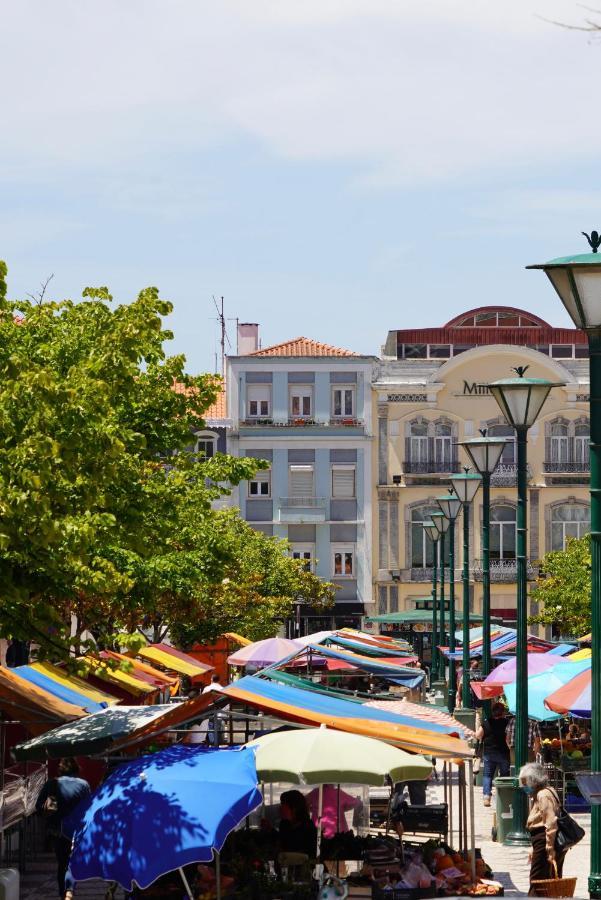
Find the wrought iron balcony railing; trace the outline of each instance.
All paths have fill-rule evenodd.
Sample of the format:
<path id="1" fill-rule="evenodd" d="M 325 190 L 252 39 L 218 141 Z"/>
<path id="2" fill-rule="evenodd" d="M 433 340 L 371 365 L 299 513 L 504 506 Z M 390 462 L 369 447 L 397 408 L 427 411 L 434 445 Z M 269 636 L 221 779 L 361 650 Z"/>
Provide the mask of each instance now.
<path id="1" fill-rule="evenodd" d="M 517 481 L 517 464 L 513 463 L 500 463 L 491 476 L 491 485 L 494 487 L 507 487 L 516 485 Z M 532 472 L 529 464 L 527 467 L 527 476 L 529 482 L 532 477 Z"/>
<path id="2" fill-rule="evenodd" d="M 460 464 L 459 460 L 437 460 L 415 461 L 405 459 L 403 466 L 405 474 L 450 474 L 460 472 Z"/>
<path id="3" fill-rule="evenodd" d="M 508 583 L 515 582 L 517 577 L 517 559 L 490 559 L 490 578 L 491 582 L 502 583 Z M 473 565 L 473 576 L 475 581 L 482 581 L 483 576 L 482 559 L 475 559 Z M 532 564 L 531 560 L 526 561 L 527 576 L 528 580 L 535 580 L 538 575 L 538 568 Z"/>
<path id="4" fill-rule="evenodd" d="M 588 475 L 590 472 L 590 461 L 549 461 L 545 460 L 543 464 L 545 473 L 550 474 L 584 474 Z"/>

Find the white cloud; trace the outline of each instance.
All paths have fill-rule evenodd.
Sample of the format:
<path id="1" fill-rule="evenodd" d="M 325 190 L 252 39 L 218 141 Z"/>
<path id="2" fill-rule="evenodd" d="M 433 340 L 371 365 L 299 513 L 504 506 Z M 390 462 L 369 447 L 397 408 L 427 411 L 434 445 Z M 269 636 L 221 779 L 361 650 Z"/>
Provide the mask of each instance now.
<path id="1" fill-rule="evenodd" d="M 5 8 L 0 44 L 0 79 L 3 84 L 1 171 L 29 179 L 43 168 L 59 173 L 141 167 L 173 147 L 191 152 L 228 138 L 250 137 L 285 159 L 313 161 L 346 160 L 358 168 L 357 183 L 370 188 L 471 177 L 511 167 L 594 157 L 601 137 L 599 118 L 593 114 L 601 49 L 581 35 L 548 25 L 536 16 L 575 21 L 581 12 L 570 0 L 284 0 L 222 0 L 217 4 L 194 0 L 112 0 L 82 3 L 78 0 L 22 0 Z"/>

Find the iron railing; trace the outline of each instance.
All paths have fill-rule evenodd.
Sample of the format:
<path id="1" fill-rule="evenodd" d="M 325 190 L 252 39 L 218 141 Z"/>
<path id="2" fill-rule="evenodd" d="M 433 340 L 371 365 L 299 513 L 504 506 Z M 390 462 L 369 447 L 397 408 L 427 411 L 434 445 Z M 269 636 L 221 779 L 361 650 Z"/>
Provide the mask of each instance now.
<path id="1" fill-rule="evenodd" d="M 490 578 L 491 582 L 499 583 L 508 583 L 515 582 L 517 577 L 517 559 L 490 559 Z M 483 577 L 482 559 L 475 559 L 473 565 L 473 576 L 475 581 L 482 581 Z M 534 566 L 530 560 L 526 561 L 527 576 L 528 580 L 535 580 L 538 575 L 538 567 Z"/>

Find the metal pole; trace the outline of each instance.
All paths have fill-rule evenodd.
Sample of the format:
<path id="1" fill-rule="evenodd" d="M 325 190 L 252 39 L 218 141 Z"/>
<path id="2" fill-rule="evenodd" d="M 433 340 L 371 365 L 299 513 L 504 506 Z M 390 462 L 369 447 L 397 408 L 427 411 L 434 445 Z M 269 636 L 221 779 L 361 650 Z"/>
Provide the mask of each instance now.
<path id="1" fill-rule="evenodd" d="M 455 707 L 456 689 L 456 666 L 453 654 L 455 651 L 455 632 L 456 628 L 455 613 L 455 587 L 454 578 L 455 556 L 455 519 L 450 521 L 449 532 L 449 672 L 448 705 L 449 712 L 453 712 Z"/>
<path id="2" fill-rule="evenodd" d="M 491 474 L 485 471 L 482 475 L 483 501 L 482 530 L 482 556 L 483 578 L 483 593 L 482 620 L 483 636 L 482 675 L 484 679 L 491 672 L 491 623 L 490 600 L 490 494 Z M 490 701 L 485 701 L 484 706 L 484 717 L 488 718 L 490 714 Z"/>
<path id="3" fill-rule="evenodd" d="M 527 541 L 527 428 L 520 426 L 517 430 L 517 484 L 518 496 L 517 519 L 517 633 L 516 656 L 516 716 L 515 739 L 515 760 L 516 776 L 521 768 L 528 760 L 528 692 L 527 669 L 527 576 L 526 563 Z M 527 799 L 525 794 L 520 788 L 517 776 L 514 787 L 513 808 L 513 829 L 505 841 L 510 845 L 530 845 L 530 839 L 525 827 L 527 812 Z"/>
<path id="4" fill-rule="evenodd" d="M 440 635 L 440 644 L 444 646 L 446 644 L 445 623 L 445 535 L 444 533 L 439 537 L 440 557 L 440 627 L 439 631 Z M 444 653 L 441 651 L 438 656 L 439 664 L 439 677 L 440 681 L 444 682 L 446 673 L 445 658 Z"/>
<path id="5" fill-rule="evenodd" d="M 434 560 L 433 561 L 432 587 L 432 604 L 433 608 L 432 629 L 432 645 L 430 675 L 430 688 L 437 677 L 438 667 L 438 650 L 437 652 L 438 638 L 437 605 L 437 578 L 438 556 L 438 540 L 433 541 Z"/>
<path id="6" fill-rule="evenodd" d="M 469 669 L 470 662 L 469 645 L 469 523 L 470 503 L 463 503 L 463 570 L 462 574 L 463 590 L 463 604 L 462 608 L 463 622 L 463 649 L 462 702 L 463 708 L 472 708 Z"/>
<path id="7" fill-rule="evenodd" d="M 591 509 L 592 645 L 593 650 L 591 678 L 592 706 L 591 720 L 592 742 L 591 771 L 601 772 L 601 657 L 599 648 L 601 639 L 601 331 L 589 333 L 590 369 L 590 479 Z M 591 805 L 591 851 L 588 887 L 591 898 L 601 898 L 601 805 Z"/>

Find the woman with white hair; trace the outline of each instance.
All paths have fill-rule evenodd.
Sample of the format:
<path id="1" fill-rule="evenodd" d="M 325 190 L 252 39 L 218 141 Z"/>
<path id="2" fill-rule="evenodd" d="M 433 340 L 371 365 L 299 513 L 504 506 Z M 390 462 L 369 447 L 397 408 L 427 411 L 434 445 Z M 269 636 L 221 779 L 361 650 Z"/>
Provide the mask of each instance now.
<path id="1" fill-rule="evenodd" d="M 547 775 L 542 765 L 535 763 L 529 763 L 520 769 L 519 776 L 520 788 L 533 799 L 526 825 L 531 837 L 532 847 L 529 859 L 531 864 L 530 875 L 530 895 L 535 897 L 536 893 L 532 887 L 532 881 L 557 877 L 561 877 L 565 853 L 556 851 L 555 842 L 558 826 L 558 817 L 561 807 L 558 795 L 553 788 L 549 787 Z M 558 872 L 556 877 L 555 866 Z"/>

